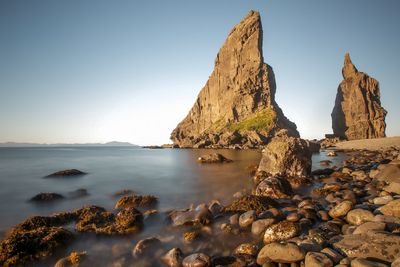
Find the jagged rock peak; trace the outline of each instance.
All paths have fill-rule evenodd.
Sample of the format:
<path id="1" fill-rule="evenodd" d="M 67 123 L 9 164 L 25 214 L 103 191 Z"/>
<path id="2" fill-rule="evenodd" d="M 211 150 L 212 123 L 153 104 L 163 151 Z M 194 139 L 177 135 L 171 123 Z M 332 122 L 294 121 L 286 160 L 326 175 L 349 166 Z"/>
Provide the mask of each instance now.
<path id="1" fill-rule="evenodd" d="M 354 75 L 359 72 L 358 71 L 357 69 L 354 65 L 351 60 L 349 53 L 347 53 L 345 54 L 344 65 L 342 71 L 343 78 L 345 79 Z"/>
<path id="2" fill-rule="evenodd" d="M 387 113 L 385 109 L 381 106 L 379 82 L 365 73 L 359 72 L 352 62 L 348 53 L 346 52 L 342 72 L 344 80 L 340 84 L 338 88 L 334 107 L 332 113 L 332 126 L 334 134 L 341 138 L 350 140 L 376 138 L 385 137 L 385 127 L 386 129 L 385 117 Z"/>
<path id="3" fill-rule="evenodd" d="M 299 136 L 295 124 L 287 119 L 275 101 L 275 93 L 276 87 L 274 74 L 272 68 L 263 62 L 262 45 L 262 27 L 260 15 L 257 11 L 250 11 L 244 19 L 232 29 L 216 57 L 214 69 L 207 82 L 200 92 L 194 105 L 184 120 L 178 124 L 170 136 L 176 146 L 183 147 L 258 147 L 268 142 L 269 138 L 281 129 L 285 129 L 290 136 Z"/>

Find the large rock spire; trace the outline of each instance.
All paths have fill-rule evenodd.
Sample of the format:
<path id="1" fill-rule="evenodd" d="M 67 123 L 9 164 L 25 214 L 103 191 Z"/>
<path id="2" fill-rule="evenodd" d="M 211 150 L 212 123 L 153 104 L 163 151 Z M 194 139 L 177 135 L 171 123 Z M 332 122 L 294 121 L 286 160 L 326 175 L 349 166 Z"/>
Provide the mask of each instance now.
<path id="1" fill-rule="evenodd" d="M 362 72 L 359 72 L 352 62 L 348 53 L 346 53 L 342 73 L 344 79 L 340 84 L 337 91 L 335 105 L 332 112 L 332 127 L 335 135 L 347 140 L 376 138 L 385 137 L 385 130 L 386 126 L 385 122 L 386 110 L 381 106 L 379 85 L 378 81 Z"/>
<path id="2" fill-rule="evenodd" d="M 286 129 L 289 135 L 298 136 L 296 125 L 287 119 L 275 101 L 275 93 L 276 87 L 274 74 L 272 68 L 263 62 L 262 45 L 262 26 L 259 12 L 251 11 L 240 23 L 233 28 L 219 52 L 215 60 L 215 67 L 208 81 L 200 92 L 194 105 L 187 116 L 172 132 L 171 138 L 175 145 L 182 147 L 258 147 L 268 142 L 269 138 L 279 130 Z"/>

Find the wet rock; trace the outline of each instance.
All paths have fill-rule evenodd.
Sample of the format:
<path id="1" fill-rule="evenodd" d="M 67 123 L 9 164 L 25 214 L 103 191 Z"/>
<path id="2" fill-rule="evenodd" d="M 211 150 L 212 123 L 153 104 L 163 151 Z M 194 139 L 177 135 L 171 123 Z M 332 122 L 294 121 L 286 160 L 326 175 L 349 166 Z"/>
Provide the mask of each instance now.
<path id="1" fill-rule="evenodd" d="M 383 188 L 386 192 L 393 193 L 399 195 L 400 195 L 400 182 L 392 182 L 390 183 L 386 186 Z"/>
<path id="2" fill-rule="evenodd" d="M 330 157 L 336 157 L 337 155 L 338 154 L 334 151 L 329 151 L 326 155 Z"/>
<path id="3" fill-rule="evenodd" d="M 395 260 L 398 256 L 400 251 L 400 236 L 386 232 L 378 231 L 370 231 L 363 234 L 359 234 L 345 235 L 341 237 L 334 238 L 329 242 L 333 243 L 333 247 L 340 252 L 349 257 L 372 258 L 382 260 L 387 262 L 391 262 Z"/>
<path id="4" fill-rule="evenodd" d="M 249 243 L 245 243 L 241 244 L 237 247 L 234 249 L 233 254 L 236 255 L 243 255 L 256 256 L 258 252 L 258 248 L 256 245 Z"/>
<path id="5" fill-rule="evenodd" d="M 230 211 L 237 212 L 245 212 L 251 210 L 255 210 L 257 214 L 268 210 L 269 208 L 278 206 L 277 202 L 276 202 L 272 199 L 268 197 L 257 196 L 253 195 L 248 195 L 236 200 L 229 205 L 225 207 L 225 211 L 230 212 Z"/>
<path id="6" fill-rule="evenodd" d="M 348 212 L 346 219 L 350 224 L 356 225 L 360 225 L 365 222 L 372 221 L 374 220 L 374 216 L 373 213 L 367 210 L 357 208 L 359 209 L 354 209 Z"/>
<path id="7" fill-rule="evenodd" d="M 194 209 L 192 209 L 184 211 L 174 211 L 170 213 L 170 217 L 174 226 L 189 225 L 200 225 L 198 224 L 206 225 L 210 223 L 212 221 L 213 217 L 211 213 L 206 206 L 200 205 Z"/>
<path id="8" fill-rule="evenodd" d="M 0 243 L 0 265 L 5 267 L 10 266 L 23 266 L 32 261 L 49 257 L 58 249 L 66 246 L 73 238 L 73 234 L 68 230 L 58 227 L 41 227 L 31 230 L 26 230 L 18 227 L 13 229 L 11 233 Z"/>
<path id="9" fill-rule="evenodd" d="M 66 169 L 68 170 L 64 170 L 56 172 L 46 176 L 48 178 L 64 177 L 68 177 L 79 176 L 87 174 L 87 173 L 81 171 L 76 169 Z"/>
<path id="10" fill-rule="evenodd" d="M 320 163 L 321 166 L 329 166 L 332 162 L 333 161 L 327 160 L 321 160 Z"/>
<path id="11" fill-rule="evenodd" d="M 82 265 L 80 264 L 84 261 L 87 254 L 86 252 L 71 252 L 71 254 L 70 255 L 59 260 L 58 260 L 54 266 L 55 267 L 78 267 Z"/>
<path id="12" fill-rule="evenodd" d="M 362 181 L 366 179 L 367 177 L 368 179 L 367 173 L 366 175 L 365 171 L 359 170 L 355 171 L 354 170 L 351 174 L 352 177 L 357 180 Z"/>
<path id="13" fill-rule="evenodd" d="M 373 199 L 373 203 L 376 205 L 384 205 L 388 203 L 393 200 L 393 197 L 391 195 L 387 195 L 385 196 L 377 197 Z"/>
<path id="14" fill-rule="evenodd" d="M 114 197 L 119 197 L 127 195 L 133 195 L 134 193 L 134 191 L 129 189 L 123 189 L 121 190 L 120 190 L 114 193 L 113 196 Z"/>
<path id="15" fill-rule="evenodd" d="M 217 257 L 219 256 L 212 258 L 212 266 L 219 266 L 219 267 L 223 266 L 242 267 L 246 267 L 247 265 L 245 259 L 241 259 L 244 257 L 226 256 Z"/>
<path id="16" fill-rule="evenodd" d="M 391 201 L 382 207 L 380 209 L 381 213 L 388 216 L 393 216 L 399 218 L 400 218 L 400 199 L 395 200 Z"/>
<path id="17" fill-rule="evenodd" d="M 343 258 L 343 256 L 335 250 L 327 247 L 327 248 L 322 249 L 321 252 L 325 254 L 325 255 L 329 257 L 334 264 L 338 264 Z"/>
<path id="18" fill-rule="evenodd" d="M 155 248 L 157 248 L 161 245 L 161 241 L 158 239 L 154 237 L 150 237 L 150 238 L 143 239 L 137 242 L 137 243 L 133 249 L 132 251 L 132 255 L 137 258 L 146 254 L 149 254 L 154 252 Z"/>
<path id="19" fill-rule="evenodd" d="M 337 218 L 341 217 L 346 216 L 348 212 L 352 209 L 353 205 L 353 203 L 352 202 L 348 200 L 345 200 L 335 206 L 331 209 L 329 211 L 329 215 L 333 218 Z"/>
<path id="20" fill-rule="evenodd" d="M 214 217 L 217 216 L 222 213 L 224 208 L 219 201 L 215 200 L 214 201 L 213 200 L 209 206 L 209 209 L 212 214 Z"/>
<path id="21" fill-rule="evenodd" d="M 182 266 L 183 256 L 183 255 L 182 251 L 178 248 L 174 248 L 170 250 L 160 259 L 166 265 L 170 267 L 178 267 Z"/>
<path id="22" fill-rule="evenodd" d="M 351 261 L 351 267 L 388 267 L 388 265 L 378 262 L 365 259 L 359 258 L 357 258 Z"/>
<path id="23" fill-rule="evenodd" d="M 255 194 L 259 196 L 269 197 L 274 199 L 287 198 L 293 194 L 292 188 L 290 184 L 285 178 L 277 177 L 268 177 L 261 181 L 258 185 L 256 189 Z"/>
<path id="24" fill-rule="evenodd" d="M 227 158 L 221 154 L 217 153 L 212 153 L 198 158 L 198 162 L 203 163 L 228 163 L 233 161 Z"/>
<path id="25" fill-rule="evenodd" d="M 117 209 L 128 207 L 136 207 L 151 206 L 156 204 L 158 199 L 154 196 L 150 195 L 140 196 L 142 195 L 131 195 L 129 196 L 124 196 L 119 199 L 115 206 L 116 210 Z"/>
<path id="26" fill-rule="evenodd" d="M 305 267 L 333 267 L 333 263 L 328 256 L 323 253 L 317 252 L 308 252 L 305 257 Z"/>
<path id="27" fill-rule="evenodd" d="M 68 193 L 68 197 L 73 198 L 78 198 L 85 197 L 89 195 L 88 191 L 85 189 L 77 189 L 77 190 L 69 192 Z"/>
<path id="28" fill-rule="evenodd" d="M 229 223 L 232 225 L 238 225 L 239 223 L 239 214 L 235 214 L 229 217 Z"/>
<path id="29" fill-rule="evenodd" d="M 115 219 L 115 215 L 107 211 L 103 208 L 95 206 L 91 206 L 83 208 L 78 212 L 79 216 L 75 226 L 75 229 L 80 232 L 93 232 L 101 234 L 110 234 L 115 233 L 114 225 Z"/>
<path id="30" fill-rule="evenodd" d="M 257 264 L 262 265 L 267 262 L 273 261 L 279 263 L 292 263 L 301 261 L 305 258 L 305 254 L 303 250 L 297 245 L 293 243 L 282 243 L 274 242 L 264 246 L 259 253 L 257 257 Z"/>
<path id="31" fill-rule="evenodd" d="M 258 236 L 262 234 L 265 230 L 267 228 L 273 224 L 277 222 L 276 221 L 274 218 L 270 218 L 266 219 L 263 219 L 257 220 L 252 223 L 251 231 L 253 235 Z"/>
<path id="32" fill-rule="evenodd" d="M 311 171 L 311 153 L 308 148 L 307 142 L 304 140 L 299 138 L 283 136 L 277 136 L 270 141 L 264 149 L 258 171 L 263 171 L 271 175 L 286 176 L 307 176 Z"/>
<path id="33" fill-rule="evenodd" d="M 286 218 L 286 220 L 291 222 L 295 222 L 299 221 L 301 217 L 298 213 L 294 212 L 289 214 L 288 214 Z"/>
<path id="34" fill-rule="evenodd" d="M 239 219 L 239 223 L 240 227 L 245 228 L 251 225 L 257 217 L 256 212 L 253 210 L 251 210 L 246 212 L 241 215 L 240 215 Z"/>
<path id="35" fill-rule="evenodd" d="M 198 231 L 189 231 L 184 233 L 183 234 L 183 241 L 188 244 L 191 243 L 198 238 L 199 238 L 200 234 Z"/>
<path id="36" fill-rule="evenodd" d="M 116 229 L 121 233 L 127 234 L 134 233 L 138 232 L 143 226 L 143 216 L 141 212 L 132 207 L 128 207 L 118 212 L 116 216 L 115 217 Z"/>
<path id="37" fill-rule="evenodd" d="M 353 234 L 361 234 L 366 233 L 373 230 L 382 230 L 382 231 L 386 228 L 386 224 L 383 222 L 366 222 L 360 225 L 354 230 Z"/>
<path id="38" fill-rule="evenodd" d="M 184 258 L 182 265 L 184 267 L 207 267 L 211 266 L 211 260 L 209 256 L 205 254 L 201 253 L 195 253 Z"/>
<path id="39" fill-rule="evenodd" d="M 297 224 L 296 224 L 292 222 L 285 221 L 283 221 L 276 224 L 269 226 L 265 231 L 263 240 L 265 244 L 271 243 L 277 241 L 283 241 L 289 239 L 298 235 L 300 230 Z"/>
<path id="40" fill-rule="evenodd" d="M 60 194 L 56 193 L 40 193 L 30 199 L 30 201 L 37 202 L 51 202 L 63 199 L 65 197 Z"/>

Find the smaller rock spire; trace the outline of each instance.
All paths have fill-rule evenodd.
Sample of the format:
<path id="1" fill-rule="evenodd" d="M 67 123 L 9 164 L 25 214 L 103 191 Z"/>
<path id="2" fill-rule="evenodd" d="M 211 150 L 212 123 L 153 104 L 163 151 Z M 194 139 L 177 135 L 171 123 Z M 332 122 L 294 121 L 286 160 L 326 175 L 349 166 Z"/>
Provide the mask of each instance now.
<path id="1" fill-rule="evenodd" d="M 343 78 L 346 79 L 351 76 L 358 72 L 357 68 L 354 65 L 351 60 L 349 53 L 346 53 L 345 56 L 344 61 L 344 65 L 342 71 Z"/>

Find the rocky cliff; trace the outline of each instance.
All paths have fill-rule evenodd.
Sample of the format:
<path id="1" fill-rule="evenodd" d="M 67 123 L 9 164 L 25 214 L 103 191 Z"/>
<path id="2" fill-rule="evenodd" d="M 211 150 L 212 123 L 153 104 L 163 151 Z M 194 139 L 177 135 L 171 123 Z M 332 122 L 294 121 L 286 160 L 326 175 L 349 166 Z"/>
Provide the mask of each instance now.
<path id="1" fill-rule="evenodd" d="M 386 110 L 381 106 L 379 85 L 378 81 L 362 72 L 359 72 L 352 62 L 348 53 L 346 53 L 342 73 L 344 79 L 340 84 L 337 91 L 335 105 L 332 112 L 332 126 L 334 134 L 339 137 L 350 140 L 376 138 L 385 137 L 385 130 L 386 126 L 385 122 Z"/>
<path id="2" fill-rule="evenodd" d="M 251 11 L 240 23 L 233 28 L 219 52 L 215 60 L 215 67 L 205 86 L 201 90 L 194 105 L 184 120 L 177 125 L 170 136 L 175 146 L 183 147 L 236 147 L 249 148 L 258 147 L 268 142 L 269 138 L 280 130 L 285 129 L 290 136 L 299 136 L 295 124 L 287 119 L 275 101 L 275 95 L 276 87 L 274 74 L 272 68 L 263 62 L 262 45 L 262 27 L 259 12 Z"/>

